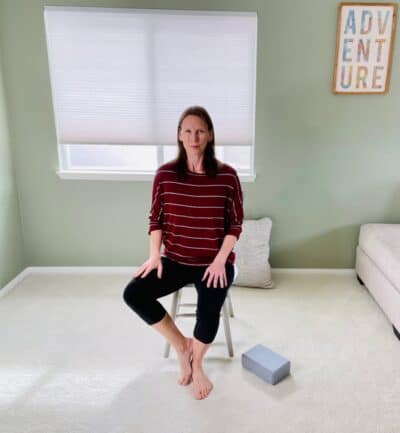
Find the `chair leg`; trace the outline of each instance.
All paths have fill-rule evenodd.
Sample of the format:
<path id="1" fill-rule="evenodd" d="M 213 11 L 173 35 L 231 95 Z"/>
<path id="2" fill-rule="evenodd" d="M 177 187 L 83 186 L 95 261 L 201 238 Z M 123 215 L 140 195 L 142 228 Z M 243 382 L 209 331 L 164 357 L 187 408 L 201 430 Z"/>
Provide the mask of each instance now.
<path id="1" fill-rule="evenodd" d="M 229 303 L 228 299 L 226 299 L 223 305 L 223 320 L 226 339 L 226 342 L 228 350 L 229 356 L 232 357 L 234 356 L 230 327 L 229 318 L 230 314 L 229 307 Z"/>
<path id="2" fill-rule="evenodd" d="M 227 297 L 229 305 L 229 313 L 230 317 L 232 317 L 233 319 L 234 316 L 232 302 L 229 292 L 229 290 L 227 296 Z"/>
<path id="3" fill-rule="evenodd" d="M 172 320 L 175 321 L 176 317 L 181 294 L 181 290 L 179 290 L 175 292 L 174 291 L 173 295 L 170 315 Z M 167 358 L 169 357 L 170 349 L 170 344 L 167 340 L 166 342 L 164 352 L 164 357 Z"/>
<path id="4" fill-rule="evenodd" d="M 227 347 L 230 358 L 234 356 L 234 355 L 230 325 L 230 317 L 233 317 L 233 311 L 232 302 L 228 293 L 222 308 L 222 315 L 225 334 Z M 171 306 L 171 311 L 170 315 L 174 323 L 179 312 L 180 303 L 182 292 L 182 290 L 179 290 L 175 292 L 174 291 Z M 169 357 L 170 349 L 170 345 L 168 341 L 165 344 L 164 355 L 165 359 Z M 188 314 L 193 316 L 196 314 Z"/>

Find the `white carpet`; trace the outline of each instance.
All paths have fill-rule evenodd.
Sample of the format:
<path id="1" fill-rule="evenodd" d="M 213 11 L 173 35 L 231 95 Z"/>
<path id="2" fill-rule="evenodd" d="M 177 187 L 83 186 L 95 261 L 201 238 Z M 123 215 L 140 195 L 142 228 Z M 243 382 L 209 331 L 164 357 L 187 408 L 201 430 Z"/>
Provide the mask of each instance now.
<path id="1" fill-rule="evenodd" d="M 235 317 L 231 322 L 235 353 L 234 360 L 227 357 L 222 322 L 215 342 L 207 354 L 205 368 L 215 388 L 207 400 L 197 401 L 192 397 L 192 387 L 181 387 L 176 384 L 178 370 L 175 356 L 168 360 L 162 358 L 164 342 L 124 304 L 121 294 L 130 277 L 103 275 L 31 275 L 0 300 L 0 433 L 188 433 L 223 432 L 364 433 L 399 433 L 400 426 L 400 343 L 393 334 L 391 325 L 365 289 L 351 276 L 332 273 L 311 275 L 284 273 L 275 275 L 276 288 L 269 290 L 231 288 Z M 260 342 L 291 360 L 291 376 L 275 386 L 269 385 L 241 367 L 240 354 Z M 188 333 L 192 333 L 193 319 L 181 319 L 177 323 Z M 169 308 L 170 296 L 162 302 Z M 184 297 L 192 297 L 191 290 Z"/>

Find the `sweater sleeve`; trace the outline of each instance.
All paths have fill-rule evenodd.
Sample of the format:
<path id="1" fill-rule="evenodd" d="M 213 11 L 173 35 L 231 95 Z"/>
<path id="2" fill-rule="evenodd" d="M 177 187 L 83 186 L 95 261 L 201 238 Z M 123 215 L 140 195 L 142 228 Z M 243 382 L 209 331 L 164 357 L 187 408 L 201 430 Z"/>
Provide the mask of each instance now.
<path id="1" fill-rule="evenodd" d="M 241 187 L 240 180 L 235 172 L 234 180 L 232 183 L 233 188 L 231 191 L 230 197 L 228 197 L 227 222 L 226 230 L 225 234 L 235 235 L 238 240 L 242 230 L 243 216 L 244 213 L 243 208 L 243 195 Z"/>
<path id="2" fill-rule="evenodd" d="M 150 212 L 149 217 L 149 228 L 148 233 L 149 235 L 152 231 L 162 229 L 163 211 L 163 204 L 161 196 L 161 176 L 159 172 L 157 172 L 154 178 L 152 192 L 152 200 Z"/>

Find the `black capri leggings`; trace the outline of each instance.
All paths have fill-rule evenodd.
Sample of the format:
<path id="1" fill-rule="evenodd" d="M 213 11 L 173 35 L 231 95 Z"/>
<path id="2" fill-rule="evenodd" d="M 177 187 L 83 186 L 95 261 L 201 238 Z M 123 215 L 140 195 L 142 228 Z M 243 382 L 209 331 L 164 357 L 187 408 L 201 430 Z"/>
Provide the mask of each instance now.
<path id="1" fill-rule="evenodd" d="M 196 316 L 196 322 L 193 335 L 197 339 L 206 344 L 211 343 L 216 336 L 219 324 L 220 312 L 226 297 L 228 290 L 232 283 L 234 275 L 234 267 L 228 261 L 225 266 L 228 285 L 220 288 L 219 281 L 217 289 L 212 286 L 207 288 L 207 279 L 201 281 L 207 266 L 191 266 L 178 263 L 166 257 L 161 257 L 163 268 L 161 280 L 157 276 L 157 269 L 152 270 L 145 278 L 134 278 L 127 286 L 124 291 L 123 297 L 126 304 L 151 326 L 163 319 L 166 313 L 165 309 L 156 299 L 167 295 L 178 290 L 189 283 L 194 283 L 198 294 Z"/>

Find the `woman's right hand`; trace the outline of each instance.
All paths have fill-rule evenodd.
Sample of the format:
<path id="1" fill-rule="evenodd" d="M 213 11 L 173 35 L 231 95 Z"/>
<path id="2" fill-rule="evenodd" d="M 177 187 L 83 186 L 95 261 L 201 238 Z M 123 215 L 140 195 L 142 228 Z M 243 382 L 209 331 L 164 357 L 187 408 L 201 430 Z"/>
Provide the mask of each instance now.
<path id="1" fill-rule="evenodd" d="M 143 278 L 147 276 L 153 269 L 157 269 L 157 277 L 161 279 L 162 273 L 162 263 L 161 258 L 158 254 L 158 256 L 150 256 L 150 257 L 147 261 L 142 264 L 134 274 L 134 277 L 138 277 Z"/>

